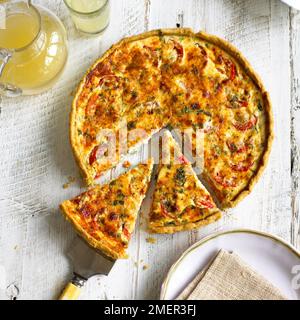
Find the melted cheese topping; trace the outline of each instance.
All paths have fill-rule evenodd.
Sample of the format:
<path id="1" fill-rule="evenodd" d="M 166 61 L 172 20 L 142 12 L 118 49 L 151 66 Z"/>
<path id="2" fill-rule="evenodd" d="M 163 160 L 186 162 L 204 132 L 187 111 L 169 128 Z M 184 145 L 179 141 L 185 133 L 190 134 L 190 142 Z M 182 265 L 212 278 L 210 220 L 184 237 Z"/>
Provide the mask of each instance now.
<path id="1" fill-rule="evenodd" d="M 169 132 L 166 132 L 164 137 L 166 152 L 170 154 L 169 161 L 160 161 L 159 170 L 154 196 L 152 209 L 150 217 L 150 228 L 153 232 L 158 228 L 163 227 L 184 226 L 191 223 L 196 223 L 205 219 L 218 211 L 213 200 L 207 191 L 198 179 L 193 171 L 191 164 L 186 160 L 180 151 L 179 147 Z"/>
<path id="2" fill-rule="evenodd" d="M 261 91 L 249 76 L 232 56 L 212 43 L 190 36 L 161 35 L 124 43 L 118 46 L 96 65 L 86 76 L 75 102 L 76 109 L 74 120 L 71 126 L 76 138 L 74 143 L 78 159 L 90 183 L 104 171 L 116 165 L 119 161 L 122 154 L 120 144 L 124 137 L 120 134 L 123 121 L 127 120 L 128 147 L 133 148 L 139 143 L 146 140 L 155 132 L 167 125 L 183 130 L 190 127 L 194 130 L 203 129 L 205 134 L 204 157 L 204 177 L 210 185 L 221 204 L 233 200 L 248 186 L 249 182 L 256 174 L 266 149 L 269 120 Z M 106 128 L 117 134 L 117 139 L 113 142 L 104 141 L 99 138 L 99 131 Z M 102 159 L 109 144 L 114 143 L 117 153 L 116 158 Z M 145 129 L 144 135 L 140 135 L 138 129 Z M 192 141 L 193 152 L 196 142 Z"/>
<path id="3" fill-rule="evenodd" d="M 149 160 L 147 164 L 142 164 L 122 175 L 108 184 L 101 186 L 97 186 L 69 201 L 64 202 L 62 207 L 69 209 L 64 209 L 69 219 L 71 219 L 79 231 L 82 230 L 89 238 L 90 243 L 92 238 L 99 250 L 103 250 L 103 244 L 104 238 L 111 252 L 105 252 L 109 255 L 116 257 L 123 257 L 132 233 L 133 233 L 136 219 L 142 201 L 145 196 L 151 176 L 153 161 Z"/>

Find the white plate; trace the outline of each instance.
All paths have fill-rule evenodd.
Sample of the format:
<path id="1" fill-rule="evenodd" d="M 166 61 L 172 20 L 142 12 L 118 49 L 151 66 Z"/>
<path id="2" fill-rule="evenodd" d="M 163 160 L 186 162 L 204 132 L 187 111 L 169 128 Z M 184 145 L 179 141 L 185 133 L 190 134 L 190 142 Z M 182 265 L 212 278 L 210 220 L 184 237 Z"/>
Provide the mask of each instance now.
<path id="1" fill-rule="evenodd" d="M 171 268 L 162 286 L 160 298 L 164 300 L 169 299 L 175 299 L 189 283 L 207 264 L 217 253 L 221 249 L 225 249 L 236 253 L 259 273 L 272 283 L 286 296 L 290 299 L 295 299 L 300 300 L 300 288 L 297 290 L 293 289 L 292 282 L 297 275 L 292 273 L 293 268 L 298 270 L 298 284 L 300 281 L 300 253 L 293 247 L 281 239 L 268 234 L 256 231 L 255 230 L 234 230 L 217 233 L 207 237 L 198 242 L 188 249 Z"/>
<path id="2" fill-rule="evenodd" d="M 300 10 L 300 1 L 298 0 L 280 0 L 283 2 L 289 5 L 290 6 L 294 7 L 296 9 Z"/>

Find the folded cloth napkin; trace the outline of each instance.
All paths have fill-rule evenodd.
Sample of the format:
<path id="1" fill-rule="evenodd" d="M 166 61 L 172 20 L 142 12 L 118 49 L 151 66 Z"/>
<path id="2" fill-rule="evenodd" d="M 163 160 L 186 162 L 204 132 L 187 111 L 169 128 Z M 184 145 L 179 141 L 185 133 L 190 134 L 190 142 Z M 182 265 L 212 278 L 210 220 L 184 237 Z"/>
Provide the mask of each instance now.
<path id="1" fill-rule="evenodd" d="M 287 298 L 275 287 L 271 283 L 265 279 L 244 262 L 238 255 L 221 249 L 218 254 L 209 265 L 196 276 L 196 277 L 177 298 L 177 300 L 286 300 Z"/>

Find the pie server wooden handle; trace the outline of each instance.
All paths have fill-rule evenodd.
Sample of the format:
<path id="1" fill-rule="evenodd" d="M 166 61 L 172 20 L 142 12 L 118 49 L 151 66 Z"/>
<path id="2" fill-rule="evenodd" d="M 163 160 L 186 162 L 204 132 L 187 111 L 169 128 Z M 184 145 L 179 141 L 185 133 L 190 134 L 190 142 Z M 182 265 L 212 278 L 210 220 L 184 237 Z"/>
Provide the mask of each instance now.
<path id="1" fill-rule="evenodd" d="M 83 278 L 75 274 L 72 280 L 66 285 L 61 294 L 59 297 L 59 300 L 77 300 L 80 294 L 81 290 L 81 289 L 86 281 L 87 280 Z"/>

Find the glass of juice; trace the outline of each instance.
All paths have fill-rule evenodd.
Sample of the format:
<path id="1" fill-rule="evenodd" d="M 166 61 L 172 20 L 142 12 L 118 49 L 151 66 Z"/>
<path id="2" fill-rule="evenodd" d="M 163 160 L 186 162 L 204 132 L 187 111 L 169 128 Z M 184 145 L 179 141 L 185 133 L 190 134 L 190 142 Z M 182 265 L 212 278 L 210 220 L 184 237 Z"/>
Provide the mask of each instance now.
<path id="1" fill-rule="evenodd" d="M 20 1 L 4 3 L 5 9 L 5 28 L 0 29 L 0 95 L 13 96 L 24 94 L 37 94 L 51 87 L 61 74 L 67 59 L 67 38 L 65 28 L 59 19 L 49 10 L 41 6 L 33 6 L 28 0 L 28 4 Z"/>
<path id="2" fill-rule="evenodd" d="M 110 9 L 110 5 L 109 0 L 63 0 L 68 8 L 73 21 L 78 31 L 84 34 L 96 36 L 102 34 L 104 30 L 108 27 L 109 23 Z"/>

